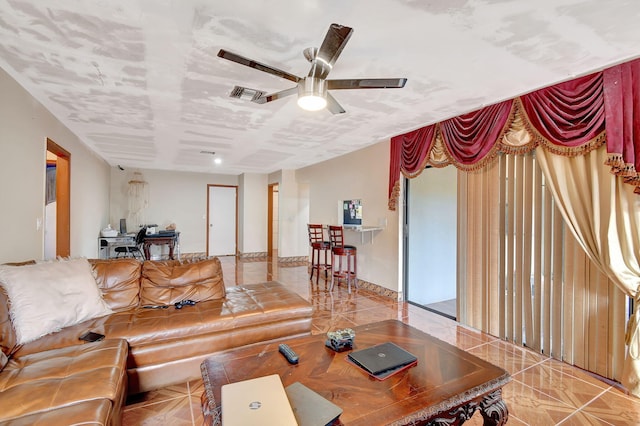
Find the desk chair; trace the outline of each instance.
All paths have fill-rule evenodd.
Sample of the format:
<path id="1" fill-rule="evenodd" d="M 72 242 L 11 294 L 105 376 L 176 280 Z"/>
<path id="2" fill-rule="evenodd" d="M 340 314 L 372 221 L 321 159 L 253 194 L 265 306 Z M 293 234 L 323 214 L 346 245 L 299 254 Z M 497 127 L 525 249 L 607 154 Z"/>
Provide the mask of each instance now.
<path id="1" fill-rule="evenodd" d="M 332 265 L 328 261 L 328 253 L 331 249 L 331 245 L 328 241 L 324 241 L 323 234 L 323 226 L 320 224 L 308 224 L 309 243 L 311 248 L 311 266 L 310 281 L 313 277 L 314 271 L 316 271 L 316 283 L 318 283 L 320 272 L 322 269 L 325 274 L 325 282 L 328 278 L 328 271 L 332 269 Z M 320 257 L 321 253 L 324 255 L 322 262 Z"/>
<path id="2" fill-rule="evenodd" d="M 344 245 L 343 226 L 329 226 L 329 237 L 331 246 L 333 271 L 330 289 L 332 292 L 335 282 L 342 280 L 348 285 L 348 293 L 351 293 L 351 285 L 352 281 L 356 289 L 358 288 L 357 283 L 357 248 L 352 245 Z M 343 258 L 345 261 L 345 268 L 343 268 Z"/>
<path id="3" fill-rule="evenodd" d="M 136 235 L 135 245 L 121 246 L 115 247 L 114 250 L 116 253 L 116 259 L 122 256 L 127 257 L 131 256 L 135 258 L 140 258 L 140 260 L 146 260 L 141 248 L 146 232 L 146 227 L 142 227 Z"/>

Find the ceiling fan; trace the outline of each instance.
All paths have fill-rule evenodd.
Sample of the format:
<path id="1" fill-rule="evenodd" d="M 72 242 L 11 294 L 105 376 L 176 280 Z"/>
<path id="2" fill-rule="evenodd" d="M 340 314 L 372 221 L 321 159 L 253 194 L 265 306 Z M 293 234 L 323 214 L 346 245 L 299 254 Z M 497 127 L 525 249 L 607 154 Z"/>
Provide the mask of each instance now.
<path id="1" fill-rule="evenodd" d="M 295 82 L 297 86 L 270 94 L 258 91 L 251 101 L 261 104 L 274 101 L 298 93 L 298 105 L 305 110 L 315 111 L 326 108 L 335 115 L 347 112 L 327 90 L 361 89 L 402 88 L 406 84 L 407 78 L 345 79 L 326 80 L 328 75 L 352 34 L 354 29 L 334 23 L 330 27 L 320 48 L 306 48 L 303 53 L 305 57 L 311 64 L 310 71 L 306 77 L 299 77 L 287 72 L 222 49 L 218 53 L 219 57 Z"/>

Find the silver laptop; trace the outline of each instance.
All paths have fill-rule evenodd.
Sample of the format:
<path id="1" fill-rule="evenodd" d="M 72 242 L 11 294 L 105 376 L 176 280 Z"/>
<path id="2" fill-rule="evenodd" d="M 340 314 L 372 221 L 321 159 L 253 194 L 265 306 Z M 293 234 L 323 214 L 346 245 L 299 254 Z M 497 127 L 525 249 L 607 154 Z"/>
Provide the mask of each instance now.
<path id="1" fill-rule="evenodd" d="M 296 418 L 300 426 L 324 426 L 332 424 L 344 411 L 339 407 L 299 382 L 295 382 L 285 389 L 288 396 Z"/>
<path id="2" fill-rule="evenodd" d="M 224 385 L 221 388 L 222 426 L 268 425 L 279 426 L 298 426 L 297 422 L 279 375 L 276 374 Z"/>

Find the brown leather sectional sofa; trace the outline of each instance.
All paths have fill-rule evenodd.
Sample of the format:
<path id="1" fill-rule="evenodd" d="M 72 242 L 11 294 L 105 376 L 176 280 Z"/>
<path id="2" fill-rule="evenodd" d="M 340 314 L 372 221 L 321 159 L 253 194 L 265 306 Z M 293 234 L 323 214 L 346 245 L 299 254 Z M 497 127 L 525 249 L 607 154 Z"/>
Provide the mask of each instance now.
<path id="1" fill-rule="evenodd" d="M 199 377 L 199 365 L 210 354 L 236 347 L 290 336 L 310 333 L 312 308 L 305 299 L 276 282 L 239 286 L 225 289 L 219 260 L 215 258 L 186 264 L 175 261 L 148 261 L 141 263 L 133 259 L 89 260 L 105 301 L 115 313 L 77 324 L 18 347 L 9 314 L 9 300 L 0 286 L 0 350 L 0 419 L 1 425 L 64 424 L 84 423 L 119 425 L 127 394 L 142 392 L 190 380 Z M 100 342 L 84 343 L 77 338 L 87 330 L 103 334 L 107 337 Z M 198 301 L 195 306 L 173 307 L 174 302 L 187 299 Z"/>

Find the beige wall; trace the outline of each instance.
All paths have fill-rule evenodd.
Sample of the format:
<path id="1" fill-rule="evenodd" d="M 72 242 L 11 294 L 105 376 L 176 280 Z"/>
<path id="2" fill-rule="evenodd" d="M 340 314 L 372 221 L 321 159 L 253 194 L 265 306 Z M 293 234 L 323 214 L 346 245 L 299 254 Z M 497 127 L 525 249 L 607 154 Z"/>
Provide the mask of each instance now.
<path id="1" fill-rule="evenodd" d="M 387 207 L 387 197 L 390 142 L 385 141 L 340 157 L 297 170 L 296 174 L 299 185 L 307 184 L 309 189 L 309 223 L 336 224 L 340 223 L 339 210 L 341 201 L 347 199 L 361 199 L 363 207 L 363 226 L 381 226 L 385 228 L 373 234 L 372 242 L 369 242 L 369 234 L 363 236 L 365 243 L 361 242 L 359 233 L 350 231 L 346 233 L 347 243 L 358 245 L 358 275 L 360 279 L 397 291 L 401 290 L 398 277 L 399 251 L 398 212 L 389 211 Z M 306 230 L 306 223 L 302 229 Z"/>
<path id="2" fill-rule="evenodd" d="M 71 153 L 71 223 L 70 240 L 71 256 L 93 257 L 97 255 L 97 237 L 102 223 L 106 221 L 109 201 L 109 166 L 91 151 L 57 119 L 32 97 L 11 77 L 0 68 L 0 150 L 1 154 L 0 179 L 0 222 L 3 228 L 3 242 L 0 246 L 0 263 L 30 259 L 42 259 L 44 251 L 43 229 L 36 226 L 38 221 L 44 221 L 44 202 L 46 139 L 49 138 Z"/>
<path id="3" fill-rule="evenodd" d="M 128 196 L 128 182 L 132 179 L 134 172 L 141 172 L 149 187 L 149 205 L 145 213 L 145 224 L 157 224 L 163 230 L 169 223 L 175 223 L 180 234 L 181 251 L 185 253 L 206 252 L 207 206 L 207 184 L 231 185 L 238 186 L 238 175 L 228 175 L 141 169 L 126 169 L 122 171 L 114 167 L 111 171 L 111 197 L 109 221 L 104 223 L 103 227 L 110 223 L 116 230 L 119 223 L 119 218 L 127 218 L 129 205 Z M 134 224 L 127 222 L 128 232 L 136 232 L 138 224 Z M 154 251 L 159 248 L 153 247 Z"/>
<path id="4" fill-rule="evenodd" d="M 238 220 L 239 226 L 238 249 L 240 253 L 255 253 L 267 251 L 267 228 L 268 190 L 267 175 L 263 174 L 244 174 L 239 177 L 240 182 L 239 195 L 239 209 Z"/>

